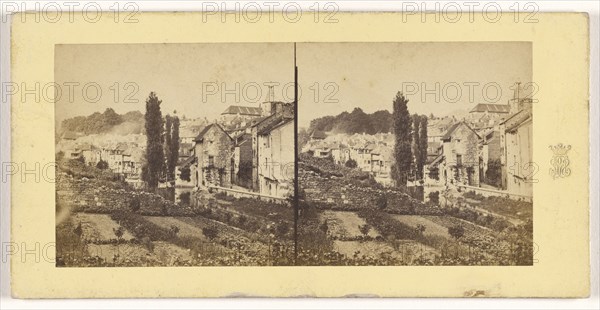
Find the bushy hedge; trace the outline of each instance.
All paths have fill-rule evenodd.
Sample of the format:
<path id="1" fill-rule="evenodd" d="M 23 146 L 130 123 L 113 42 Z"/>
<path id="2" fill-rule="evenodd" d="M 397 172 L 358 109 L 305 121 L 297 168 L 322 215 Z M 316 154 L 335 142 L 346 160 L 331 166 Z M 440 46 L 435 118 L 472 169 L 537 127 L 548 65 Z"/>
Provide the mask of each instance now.
<path id="1" fill-rule="evenodd" d="M 168 241 L 173 242 L 175 238 L 169 230 L 153 223 L 138 214 L 124 211 L 119 211 L 111 214 L 111 218 L 116 222 L 134 235 L 138 240 L 147 237 L 152 241 Z"/>
<path id="2" fill-rule="evenodd" d="M 372 226 L 386 238 L 392 237 L 396 239 L 407 239 L 420 241 L 424 240 L 423 235 L 419 230 L 394 219 L 387 213 L 376 210 L 361 210 L 357 214 L 364 219 L 368 224 Z"/>

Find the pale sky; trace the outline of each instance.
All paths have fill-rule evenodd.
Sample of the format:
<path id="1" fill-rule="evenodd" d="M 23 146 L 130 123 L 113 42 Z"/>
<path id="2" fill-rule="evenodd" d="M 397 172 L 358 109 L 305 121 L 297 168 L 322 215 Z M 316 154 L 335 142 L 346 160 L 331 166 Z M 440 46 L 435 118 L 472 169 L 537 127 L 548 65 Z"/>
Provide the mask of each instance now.
<path id="1" fill-rule="evenodd" d="M 510 88 L 517 80 L 524 83 L 532 82 L 532 53 L 531 44 L 527 42 L 474 42 L 468 43 L 321 43 L 298 45 L 298 60 L 300 85 L 306 94 L 308 86 L 316 81 L 321 85 L 331 81 L 338 85 L 339 91 L 332 97 L 340 103 L 329 103 L 324 101 L 324 94 L 320 95 L 321 99 L 315 102 L 312 91 L 308 90 L 308 96 L 302 96 L 299 105 L 299 126 L 307 125 L 314 118 L 327 115 L 336 115 L 344 111 L 351 111 L 358 106 L 368 113 L 384 109 L 391 110 L 393 100 L 397 92 L 416 84 L 419 88 L 412 91 L 417 93 L 408 96 L 410 113 L 445 115 L 458 111 L 469 111 L 476 103 L 492 103 L 505 104 L 514 95 Z M 435 102 L 435 83 L 439 83 L 439 102 Z M 432 92 L 423 99 L 421 90 L 424 88 Z M 486 98 L 483 94 L 484 86 L 488 83 L 496 83 L 487 88 Z M 501 89 L 501 95 L 497 97 L 497 89 Z M 456 95 L 459 88 L 462 95 Z M 470 88 L 474 94 L 470 97 Z"/>
<path id="2" fill-rule="evenodd" d="M 104 44 L 82 45 L 57 45 L 55 51 L 55 82 L 62 86 L 66 82 L 77 82 L 81 85 L 76 87 L 73 103 L 65 93 L 56 104 L 56 121 L 80 115 L 88 115 L 97 111 L 102 112 L 109 106 L 119 113 L 123 113 L 133 110 L 145 111 L 145 100 L 153 90 L 163 102 L 161 106 L 163 115 L 177 109 L 177 115 L 189 117 L 206 117 L 210 120 L 214 119 L 230 105 L 258 106 L 267 97 L 268 87 L 262 84 L 274 81 L 283 84 L 293 82 L 294 73 L 293 60 L 293 43 L 285 44 Z M 91 102 L 96 93 L 94 88 L 88 88 L 88 99 L 82 96 L 83 84 L 97 82 L 102 90 L 102 95 L 97 103 Z M 140 88 L 132 99 L 138 99 L 138 103 L 125 103 L 125 98 L 134 88 L 124 89 L 125 84 L 132 82 Z M 120 86 L 120 92 L 115 101 L 115 91 L 110 87 L 116 83 Z M 222 100 L 221 87 L 233 91 Z M 283 100 L 280 95 L 276 94 L 275 100 Z M 290 88 L 290 96 L 293 100 L 293 88 Z M 220 89 L 215 91 L 213 82 Z M 262 98 L 257 97 L 258 92 L 262 93 Z M 234 90 L 239 83 L 239 92 Z"/>
<path id="3" fill-rule="evenodd" d="M 275 100 L 293 101 L 293 65 L 293 43 L 217 43 L 213 44 L 121 44 L 57 45 L 55 51 L 55 82 L 62 86 L 64 92 L 56 105 L 56 120 L 103 111 L 109 106 L 119 113 L 137 110 L 144 112 L 146 96 L 154 90 L 162 101 L 163 115 L 177 109 L 179 116 L 215 118 L 230 105 L 258 106 L 268 95 L 268 88 L 264 83 L 275 82 Z M 314 118 L 329 115 L 334 115 L 360 107 L 368 113 L 383 109 L 391 110 L 392 100 L 398 90 L 415 91 L 415 95 L 408 95 L 410 113 L 445 115 L 458 111 L 467 111 L 478 103 L 506 103 L 512 95 L 510 88 L 516 80 L 525 83 L 532 81 L 532 45 L 527 42 L 467 42 L 463 43 L 297 43 L 297 59 L 301 97 L 299 103 L 299 124 L 304 127 Z M 97 83 L 103 91 L 97 103 L 90 102 L 96 97 L 95 87 L 88 88 L 88 100 L 81 96 L 85 83 Z M 136 88 L 123 89 L 130 81 L 139 87 L 132 97 L 139 103 L 125 103 L 125 97 Z M 72 104 L 69 99 L 65 82 L 77 82 Z M 433 93 L 422 98 L 423 83 L 431 92 L 435 92 L 435 84 L 439 83 L 439 103 Z M 486 83 L 498 83 L 502 93 L 497 98 L 496 87 L 488 87 L 488 100 L 482 94 Z M 115 82 L 120 89 L 115 102 Z M 454 104 L 445 99 L 444 90 L 450 100 L 458 100 Z M 461 95 L 457 97 L 456 84 L 460 87 Z M 470 87 L 464 83 L 480 83 Z M 224 87 L 230 90 L 229 94 L 223 91 Z M 469 90 L 475 93 L 471 99 Z M 415 84 L 419 89 L 411 89 Z"/>

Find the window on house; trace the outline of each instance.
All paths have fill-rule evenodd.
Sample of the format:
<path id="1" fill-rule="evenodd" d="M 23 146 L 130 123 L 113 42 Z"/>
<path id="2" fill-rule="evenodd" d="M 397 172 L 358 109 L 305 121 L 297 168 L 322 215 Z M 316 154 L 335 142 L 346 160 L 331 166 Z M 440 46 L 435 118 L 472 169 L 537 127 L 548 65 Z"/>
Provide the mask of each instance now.
<path id="1" fill-rule="evenodd" d="M 208 159 L 208 165 L 210 166 L 214 166 L 214 156 L 209 156 Z"/>
<path id="2" fill-rule="evenodd" d="M 456 155 L 457 165 L 462 165 L 462 155 L 458 154 Z"/>

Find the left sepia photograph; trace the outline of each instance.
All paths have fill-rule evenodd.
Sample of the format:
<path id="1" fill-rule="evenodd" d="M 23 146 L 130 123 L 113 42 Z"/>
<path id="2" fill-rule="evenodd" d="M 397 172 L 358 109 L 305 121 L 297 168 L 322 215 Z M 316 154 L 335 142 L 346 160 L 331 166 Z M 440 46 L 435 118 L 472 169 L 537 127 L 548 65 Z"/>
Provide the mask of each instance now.
<path id="1" fill-rule="evenodd" d="M 294 264 L 295 135 L 297 91 L 295 76 L 295 47 L 293 43 L 271 44 L 76 44 L 55 46 L 55 83 L 69 87 L 57 99 L 55 106 L 56 202 L 56 267 L 230 266 L 266 266 Z"/>

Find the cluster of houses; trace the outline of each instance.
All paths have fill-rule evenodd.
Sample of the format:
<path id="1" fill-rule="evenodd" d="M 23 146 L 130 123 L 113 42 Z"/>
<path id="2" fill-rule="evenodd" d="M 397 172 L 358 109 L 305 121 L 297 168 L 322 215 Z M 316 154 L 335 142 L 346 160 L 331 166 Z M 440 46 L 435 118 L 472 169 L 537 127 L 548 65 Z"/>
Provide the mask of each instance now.
<path id="1" fill-rule="evenodd" d="M 146 136 L 143 134 L 129 134 L 125 135 L 113 134 L 100 134 L 86 135 L 67 131 L 61 137 L 56 147 L 57 152 L 61 151 L 67 159 L 81 159 L 88 165 L 93 166 L 97 166 L 100 161 L 105 162 L 108 169 L 114 173 L 118 174 L 126 181 L 136 187 L 142 187 L 143 185 L 141 178 L 142 169 L 144 162 L 146 146 Z M 182 119 L 180 127 L 180 148 L 179 157 L 180 163 L 191 155 L 191 149 L 193 146 L 193 141 L 198 133 L 207 122 L 205 119 Z"/>
<path id="2" fill-rule="evenodd" d="M 114 136 L 108 137 L 99 137 L 99 135 L 83 136 L 70 132 L 65 132 L 57 146 L 57 151 L 61 151 L 67 159 L 82 159 L 86 165 L 95 166 L 101 161 L 105 162 L 107 166 L 111 171 L 120 175 L 127 181 L 138 186 L 141 181 L 140 178 L 145 150 L 145 136 L 141 135 Z"/>
<path id="3" fill-rule="evenodd" d="M 532 128 L 532 99 L 525 94 L 521 85 L 517 82 L 512 99 L 506 104 L 479 104 L 472 108 L 467 117 L 454 123 L 450 120 L 441 120 L 430 125 L 432 134 L 428 136 L 428 162 L 427 169 L 438 173 L 438 179 L 445 184 L 450 183 L 455 183 L 479 187 L 495 188 L 517 196 L 526 197 L 532 197 L 532 190 L 531 169 L 527 167 L 532 164 L 533 157 Z"/>
<path id="4" fill-rule="evenodd" d="M 424 182 L 443 185 L 451 184 L 490 188 L 523 197 L 532 197 L 531 171 L 532 153 L 532 99 L 525 94 L 521 85 L 517 82 L 513 97 L 507 104 L 476 104 L 466 116 L 459 119 L 454 116 L 428 118 L 428 150 Z M 302 147 L 302 151 L 310 153 L 315 157 L 331 157 L 336 164 L 344 165 L 351 159 L 355 160 L 357 168 L 372 174 L 379 183 L 386 185 L 393 185 L 390 175 L 393 159 L 394 138 L 392 134 L 367 135 L 363 134 L 345 135 L 328 135 L 322 132 L 316 131 L 310 134 L 310 140 Z"/>
<path id="5" fill-rule="evenodd" d="M 257 107 L 239 106 L 229 106 L 216 121 L 210 122 L 206 119 L 182 120 L 180 130 L 180 149 L 175 182 L 175 186 L 192 187 L 199 190 L 215 188 L 236 190 L 273 198 L 286 198 L 293 194 L 295 161 L 294 105 L 290 103 L 268 100 Z M 532 161 L 532 100 L 523 94 L 522 87 L 518 83 L 513 98 L 506 104 L 476 104 L 465 118 L 458 119 L 454 117 L 428 117 L 428 150 L 425 175 L 426 182 L 442 184 L 459 184 L 480 187 L 488 187 L 531 198 L 532 193 L 531 170 L 528 166 Z M 377 181 L 386 186 L 392 186 L 391 170 L 393 165 L 394 136 L 390 133 L 348 135 L 344 134 L 329 135 L 318 130 L 310 134 L 310 141 L 302 146 L 301 151 L 310 153 L 315 157 L 332 159 L 336 164 L 350 166 L 372 174 Z M 56 151 L 62 151 L 67 158 L 81 158 L 89 165 L 96 165 L 101 161 L 105 161 L 110 170 L 123 176 L 128 182 L 141 185 L 141 174 L 146 144 L 144 135 L 131 135 L 114 140 L 97 141 L 95 137 L 83 137 L 67 132 L 61 138 Z M 188 171 L 189 177 L 182 177 L 184 171 Z"/>
<path id="6" fill-rule="evenodd" d="M 221 114 L 220 118 L 210 123 L 207 119 L 181 119 L 179 159 L 176 169 L 175 187 L 192 187 L 200 190 L 213 188 L 230 189 L 266 197 L 284 199 L 292 195 L 294 190 L 295 144 L 294 117 L 295 113 L 293 104 L 269 100 L 258 107 L 238 106 L 230 106 Z M 86 164 L 95 166 L 101 161 L 106 162 L 110 170 L 123 176 L 128 182 L 141 186 L 141 174 L 146 144 L 144 135 L 128 135 L 140 137 L 132 139 L 121 137 L 106 141 L 97 141 L 93 137 L 67 132 L 61 138 L 57 146 L 57 151 L 62 151 L 68 159 L 84 158 Z M 183 177 L 184 170 L 189 173 L 189 177 Z"/>
<path id="7" fill-rule="evenodd" d="M 343 134 L 327 135 L 321 131 L 315 131 L 310 134 L 310 140 L 303 146 L 301 151 L 310 154 L 318 158 L 331 158 L 337 165 L 344 165 L 357 168 L 363 171 L 371 173 L 378 182 L 387 186 L 392 186 L 391 169 L 393 161 L 394 135 L 389 133 L 379 133 L 374 135 L 360 134 L 355 134 L 351 135 Z"/>
<path id="8" fill-rule="evenodd" d="M 270 100 L 262 103 L 260 107 L 230 106 L 221 115 L 220 119 L 207 125 L 193 140 L 189 156 L 180 163 L 179 170 L 190 169 L 190 183 L 199 190 L 215 188 L 222 189 L 231 189 L 241 192 L 255 193 L 261 196 L 272 198 L 287 198 L 293 194 L 294 188 L 295 145 L 294 118 L 295 114 L 293 104 Z"/>

